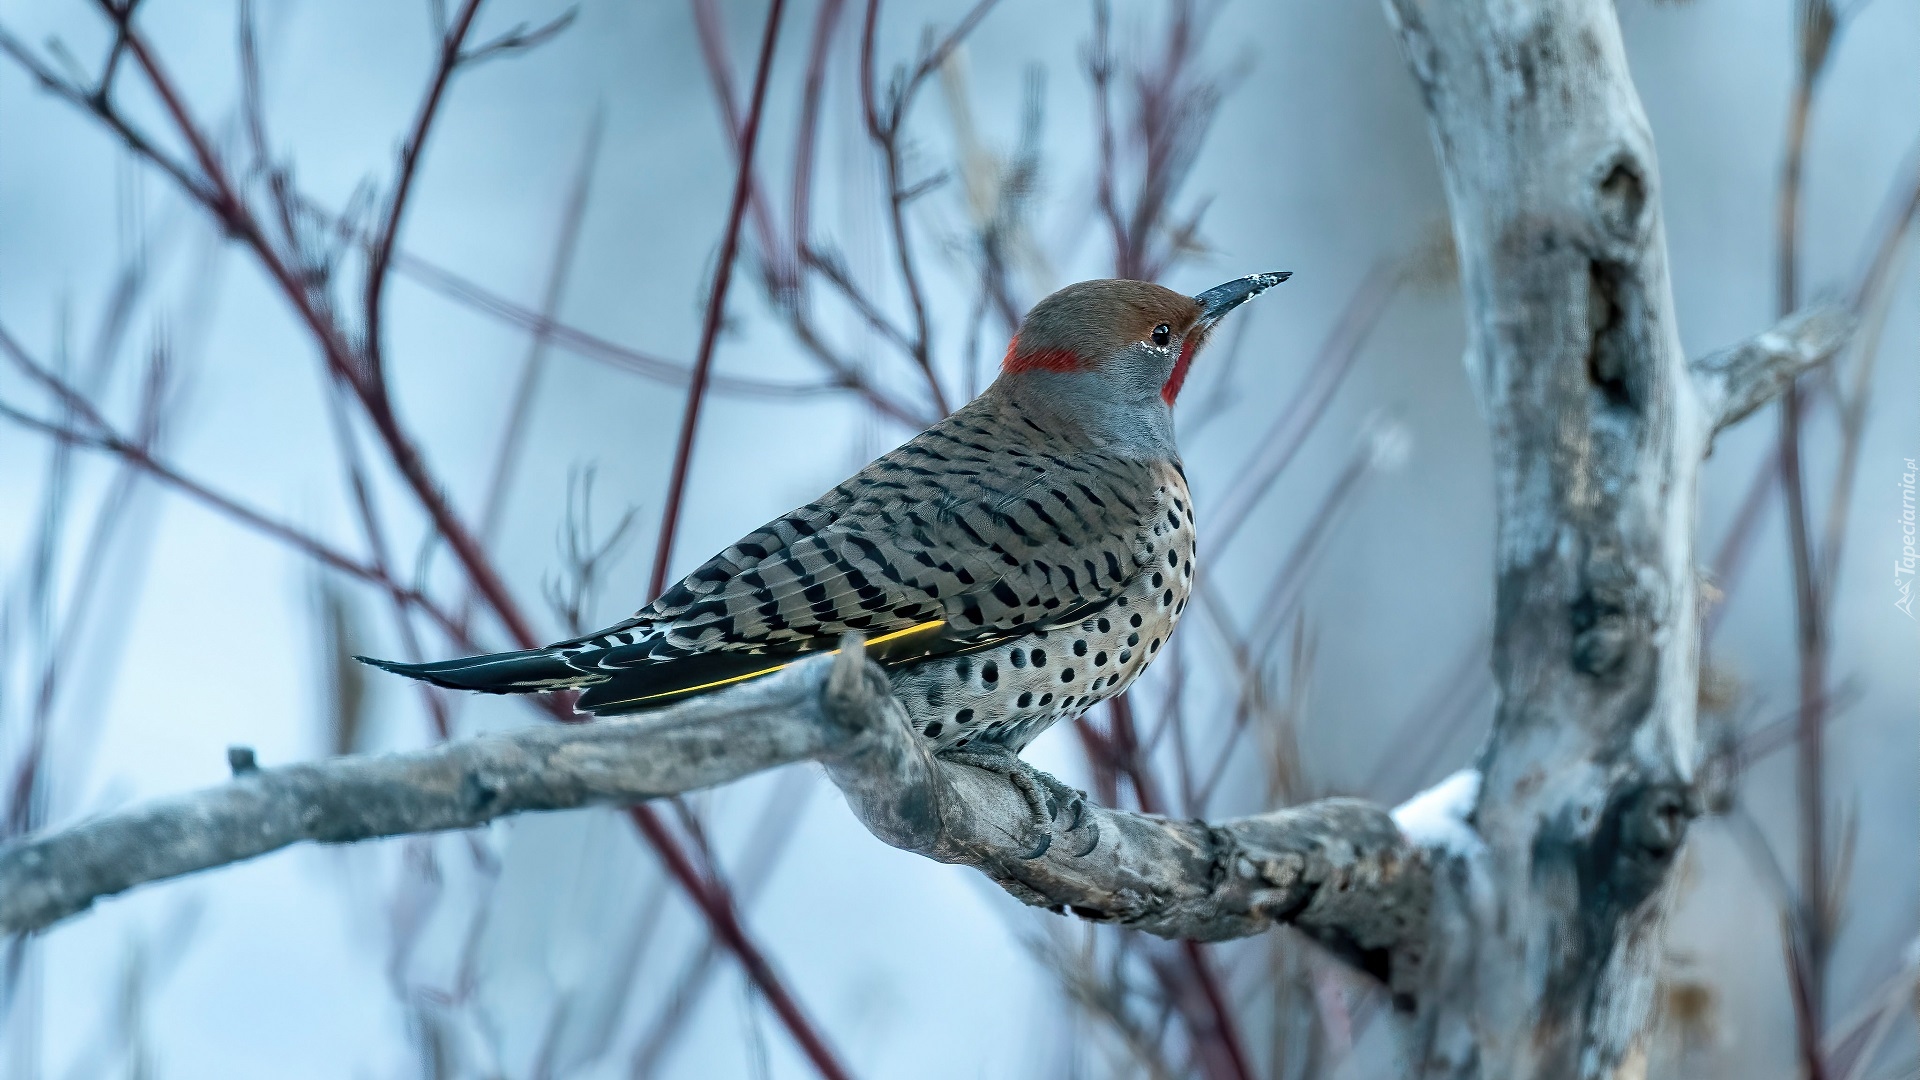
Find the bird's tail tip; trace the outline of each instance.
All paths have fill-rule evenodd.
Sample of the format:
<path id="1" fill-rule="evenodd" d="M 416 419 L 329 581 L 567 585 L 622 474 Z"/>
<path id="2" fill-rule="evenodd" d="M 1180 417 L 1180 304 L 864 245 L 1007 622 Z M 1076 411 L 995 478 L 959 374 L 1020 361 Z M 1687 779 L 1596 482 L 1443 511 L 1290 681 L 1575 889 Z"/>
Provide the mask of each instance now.
<path id="1" fill-rule="evenodd" d="M 566 663 L 564 657 L 554 649 L 488 654 L 427 663 L 408 663 L 355 654 L 353 660 L 385 671 L 445 688 L 490 693 L 533 693 L 575 687 L 595 680 Z"/>

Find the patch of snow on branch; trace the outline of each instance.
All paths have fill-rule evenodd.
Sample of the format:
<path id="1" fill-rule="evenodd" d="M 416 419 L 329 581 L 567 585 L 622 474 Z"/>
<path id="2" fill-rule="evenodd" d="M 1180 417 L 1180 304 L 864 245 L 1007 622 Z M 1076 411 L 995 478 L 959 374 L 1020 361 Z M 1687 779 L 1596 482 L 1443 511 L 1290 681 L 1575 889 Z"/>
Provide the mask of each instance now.
<path id="1" fill-rule="evenodd" d="M 1476 803 L 1482 779 L 1477 769 L 1462 769 L 1403 803 L 1391 813 L 1395 823 L 1408 838 L 1419 847 L 1442 850 L 1454 855 L 1471 855 L 1482 849 L 1482 842 L 1467 820 Z"/>

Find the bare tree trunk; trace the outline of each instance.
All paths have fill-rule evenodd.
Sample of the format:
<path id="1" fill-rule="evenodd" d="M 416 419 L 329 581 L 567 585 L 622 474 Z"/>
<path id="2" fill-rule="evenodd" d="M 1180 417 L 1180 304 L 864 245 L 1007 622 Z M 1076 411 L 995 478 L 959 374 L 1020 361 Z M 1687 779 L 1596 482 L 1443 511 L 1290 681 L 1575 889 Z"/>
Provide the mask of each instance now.
<path id="1" fill-rule="evenodd" d="M 1775 392 L 1797 367 L 1732 351 L 1689 366 L 1681 350 L 1670 292 L 1654 146 L 1630 77 L 1611 0 L 1385 0 L 1427 107 L 1451 209 L 1469 332 L 1465 363 L 1492 431 L 1497 510 L 1495 674 L 1501 695 L 1472 820 L 1479 841 L 1434 852 L 1433 932 L 1412 1024 L 1409 1074 L 1427 1077 L 1551 1078 L 1639 1076 L 1660 958 L 1664 879 L 1698 804 L 1693 789 L 1699 639 L 1694 546 L 1696 476 L 1715 432 Z M 1845 317 L 1824 313 L 1802 319 L 1796 328 L 1820 341 L 1846 334 Z"/>

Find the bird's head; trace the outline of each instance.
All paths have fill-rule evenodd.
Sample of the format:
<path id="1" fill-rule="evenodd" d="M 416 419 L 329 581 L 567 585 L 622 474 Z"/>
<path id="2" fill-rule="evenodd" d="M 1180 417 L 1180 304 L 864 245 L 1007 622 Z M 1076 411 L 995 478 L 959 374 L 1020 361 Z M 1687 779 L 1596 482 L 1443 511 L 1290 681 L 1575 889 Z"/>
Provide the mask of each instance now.
<path id="1" fill-rule="evenodd" d="M 1005 358 L 1002 373 L 1016 375 L 1038 372 L 1081 375 L 1127 396 L 1157 397 L 1171 406 L 1180 391 L 1193 360 L 1218 322 L 1235 307 L 1291 276 L 1288 272 L 1249 274 L 1191 297 L 1150 282 L 1104 278 L 1070 285 L 1043 299 L 1028 313 Z"/>
<path id="2" fill-rule="evenodd" d="M 1002 381 L 1034 391 L 1099 427 L 1150 425 L 1161 427 L 1183 384 L 1195 357 L 1218 322 L 1236 306 L 1291 276 L 1288 272 L 1249 274 L 1191 297 L 1150 282 L 1116 279 L 1088 280 L 1062 288 L 1034 305 L 1010 346 L 1002 367 Z"/>

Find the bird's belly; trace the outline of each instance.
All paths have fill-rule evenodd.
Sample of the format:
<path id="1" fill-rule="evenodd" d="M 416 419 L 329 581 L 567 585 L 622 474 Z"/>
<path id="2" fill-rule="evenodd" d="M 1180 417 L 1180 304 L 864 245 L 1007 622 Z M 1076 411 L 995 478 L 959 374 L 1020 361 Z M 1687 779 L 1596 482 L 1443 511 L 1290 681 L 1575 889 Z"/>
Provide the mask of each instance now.
<path id="1" fill-rule="evenodd" d="M 1019 750 L 1057 721 L 1077 719 L 1094 705 L 1124 691 L 1163 648 L 1185 608 L 1193 576 L 1194 542 L 1189 514 L 1179 513 L 1179 526 L 1169 526 L 1151 538 L 1151 556 L 1121 595 L 1077 623 L 1040 629 L 988 649 L 960 656 L 941 657 L 898 668 L 891 673 L 893 689 L 906 708 L 915 729 L 941 749 L 991 741 Z"/>

